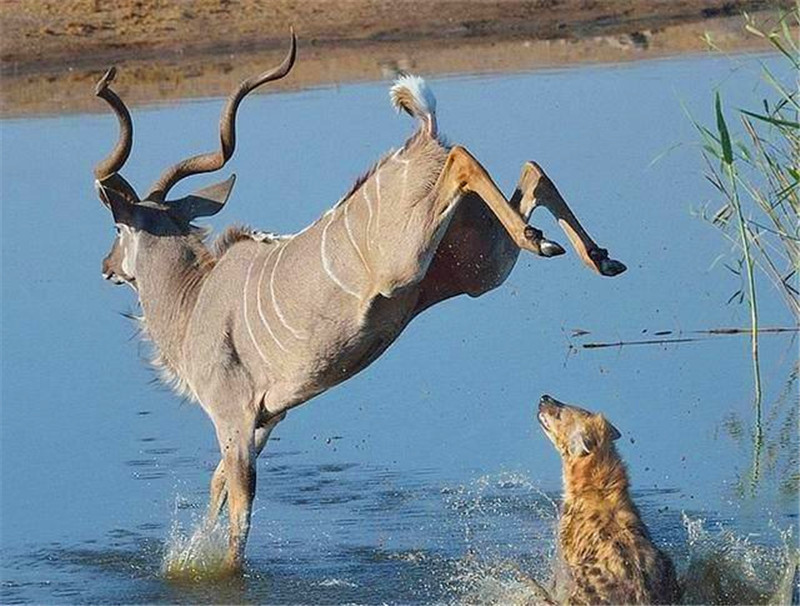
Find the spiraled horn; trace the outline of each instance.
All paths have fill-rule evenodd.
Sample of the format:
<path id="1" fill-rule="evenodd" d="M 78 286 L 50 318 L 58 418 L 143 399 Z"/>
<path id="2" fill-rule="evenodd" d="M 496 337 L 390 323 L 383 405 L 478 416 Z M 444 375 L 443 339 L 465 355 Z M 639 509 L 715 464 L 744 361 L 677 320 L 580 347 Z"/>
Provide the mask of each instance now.
<path id="1" fill-rule="evenodd" d="M 95 94 L 106 101 L 111 107 L 118 118 L 120 131 L 118 140 L 115 146 L 108 156 L 97 164 L 94 170 L 95 177 L 100 181 L 119 171 L 128 158 L 132 148 L 133 128 L 130 113 L 123 102 L 109 86 L 116 76 L 116 68 L 112 66 L 96 84 Z"/>
<path id="2" fill-rule="evenodd" d="M 268 82 L 280 79 L 287 75 L 293 66 L 296 56 L 296 39 L 293 29 L 291 29 L 291 42 L 289 52 L 279 66 L 255 77 L 243 81 L 229 97 L 220 119 L 220 135 L 221 145 L 218 151 L 195 156 L 184 160 L 165 170 L 149 190 L 146 199 L 157 202 L 163 202 L 171 188 L 182 179 L 192 175 L 210 172 L 221 169 L 233 154 L 235 147 L 235 126 L 236 114 L 240 103 L 245 96 L 259 86 Z"/>

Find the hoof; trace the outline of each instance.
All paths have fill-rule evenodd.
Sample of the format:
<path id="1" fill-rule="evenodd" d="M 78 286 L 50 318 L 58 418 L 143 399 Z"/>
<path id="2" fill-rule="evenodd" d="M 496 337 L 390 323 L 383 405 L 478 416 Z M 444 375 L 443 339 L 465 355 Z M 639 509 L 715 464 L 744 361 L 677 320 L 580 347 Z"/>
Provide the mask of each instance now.
<path id="1" fill-rule="evenodd" d="M 564 254 L 565 250 L 558 244 L 545 238 L 542 231 L 532 226 L 526 225 L 524 232 L 524 236 L 525 240 L 520 244 L 521 247 L 535 253 L 540 256 L 547 257 L 552 257 Z"/>
<path id="2" fill-rule="evenodd" d="M 542 256 L 547 257 L 552 257 L 559 256 L 565 254 L 565 250 L 562 246 L 555 242 L 546 239 L 542 239 L 540 243 L 540 251 Z"/>
<path id="3" fill-rule="evenodd" d="M 609 257 L 607 249 L 596 248 L 589 251 L 589 257 L 595 265 L 599 273 L 604 276 L 612 277 L 626 271 L 627 267 L 622 263 Z"/>
<path id="4" fill-rule="evenodd" d="M 603 276 L 612 277 L 624 272 L 627 268 L 624 264 L 616 260 L 607 258 L 600 262 L 599 267 L 600 272 Z"/>

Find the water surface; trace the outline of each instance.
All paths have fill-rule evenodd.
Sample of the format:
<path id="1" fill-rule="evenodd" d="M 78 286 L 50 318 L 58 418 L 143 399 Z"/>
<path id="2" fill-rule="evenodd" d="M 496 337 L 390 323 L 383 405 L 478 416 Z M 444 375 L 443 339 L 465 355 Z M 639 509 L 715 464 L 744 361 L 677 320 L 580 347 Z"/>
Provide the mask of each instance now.
<path id="1" fill-rule="evenodd" d="M 219 460 L 212 427 L 199 408 L 179 401 L 156 383 L 134 326 L 119 313 L 136 309 L 132 292 L 102 282 L 99 265 L 113 238 L 112 220 L 93 193 L 91 168 L 115 142 L 117 124 L 111 114 L 2 122 L 2 587 L 1 602 L 377 602 L 506 601 L 523 598 L 515 569 L 545 577 L 553 551 L 553 531 L 560 486 L 559 459 L 534 422 L 534 406 L 542 392 L 604 412 L 623 433 L 620 449 L 629 466 L 636 497 L 656 539 L 685 573 L 712 559 L 735 600 L 751 601 L 773 590 L 797 533 L 797 492 L 790 479 L 797 461 L 797 387 L 788 382 L 798 351 L 791 335 L 762 339 L 768 445 L 756 484 L 751 483 L 753 402 L 748 340 L 726 336 L 691 344 L 586 350 L 583 342 L 642 338 L 661 330 L 681 331 L 747 324 L 747 309 L 725 301 L 741 285 L 718 259 L 729 252 L 720 235 L 692 213 L 714 199 L 683 104 L 701 122 L 712 123 L 712 88 L 720 86 L 729 107 L 752 106 L 763 92 L 757 82 L 758 63 L 772 57 L 698 58 L 487 77 L 433 80 L 442 131 L 474 152 L 505 191 L 511 192 L 525 159 L 541 163 L 597 241 L 630 267 L 614 280 L 594 276 L 571 254 L 550 261 L 523 255 L 505 285 L 480 299 L 453 299 L 416 318 L 392 349 L 360 375 L 289 414 L 261 457 L 247 577 L 235 582 L 169 582 L 161 572 L 166 552 L 186 545 L 207 501 L 209 474 Z M 238 150 L 228 169 L 239 176 L 229 207 L 209 223 L 217 229 L 235 221 L 278 232 L 296 232 L 336 201 L 363 170 L 411 132 L 412 124 L 390 110 L 385 83 L 247 98 L 240 113 Z M 168 163 L 215 146 L 219 99 L 136 111 L 134 152 L 123 172 L 142 191 Z M 761 299 L 762 325 L 792 324 L 777 295 Z M 568 243 L 548 216 L 536 214 L 533 221 L 562 244 Z M 212 180 L 197 177 L 178 187 L 177 195 Z"/>

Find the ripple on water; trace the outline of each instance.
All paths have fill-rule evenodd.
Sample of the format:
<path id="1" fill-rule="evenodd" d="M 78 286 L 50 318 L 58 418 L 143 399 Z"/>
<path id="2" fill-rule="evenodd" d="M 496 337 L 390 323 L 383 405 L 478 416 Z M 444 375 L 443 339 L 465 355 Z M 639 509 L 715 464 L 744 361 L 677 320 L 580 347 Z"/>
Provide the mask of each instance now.
<path id="1" fill-rule="evenodd" d="M 341 471 L 338 483 L 320 486 L 321 497 L 351 493 L 362 487 L 364 501 L 338 504 L 327 509 L 332 517 L 292 535 L 291 520 L 309 520 L 318 515 L 313 507 L 300 506 L 304 516 L 254 526 L 262 532 L 248 546 L 249 561 L 244 576 L 228 579 L 223 564 L 228 542 L 224 523 L 208 530 L 200 512 L 187 511 L 180 505 L 188 500 L 176 495 L 172 525 L 164 542 L 139 534 L 145 529 L 163 537 L 160 524 L 131 531 L 122 527 L 75 545 L 52 543 L 24 556 L 6 559 L 1 602 L 73 602 L 378 603 L 385 602 L 502 604 L 542 602 L 542 586 L 548 588 L 555 563 L 555 500 L 523 474 L 503 473 L 483 476 L 472 482 L 443 486 L 439 477 L 391 475 L 361 466 L 357 471 Z M 794 536 L 765 528 L 758 545 L 719 522 L 679 515 L 673 511 L 663 512 L 663 492 L 637 494 L 644 512 L 650 512 L 655 540 L 672 555 L 686 587 L 685 603 L 766 603 L 773 599 L 786 604 L 794 581 L 786 570 L 797 553 Z M 283 502 L 277 491 L 295 492 L 299 485 L 312 485 L 327 472 L 317 471 L 278 489 L 272 485 L 267 510 Z M 381 510 L 380 503 L 391 503 L 391 516 Z"/>

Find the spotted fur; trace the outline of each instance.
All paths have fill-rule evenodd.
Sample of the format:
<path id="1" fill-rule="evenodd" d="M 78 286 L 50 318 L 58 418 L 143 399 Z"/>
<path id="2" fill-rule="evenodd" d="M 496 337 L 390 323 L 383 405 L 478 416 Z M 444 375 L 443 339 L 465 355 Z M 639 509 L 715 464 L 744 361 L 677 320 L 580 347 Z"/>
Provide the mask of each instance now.
<path id="1" fill-rule="evenodd" d="M 629 483 L 625 466 L 614 445 L 620 434 L 603 416 L 557 402 L 545 395 L 539 407 L 539 420 L 542 427 L 561 455 L 563 464 L 564 498 L 558 531 L 560 555 L 568 571 L 568 583 L 559 592 L 568 604 L 672 604 L 678 601 L 680 594 L 673 565 L 669 558 L 655 546 L 629 493 Z"/>

